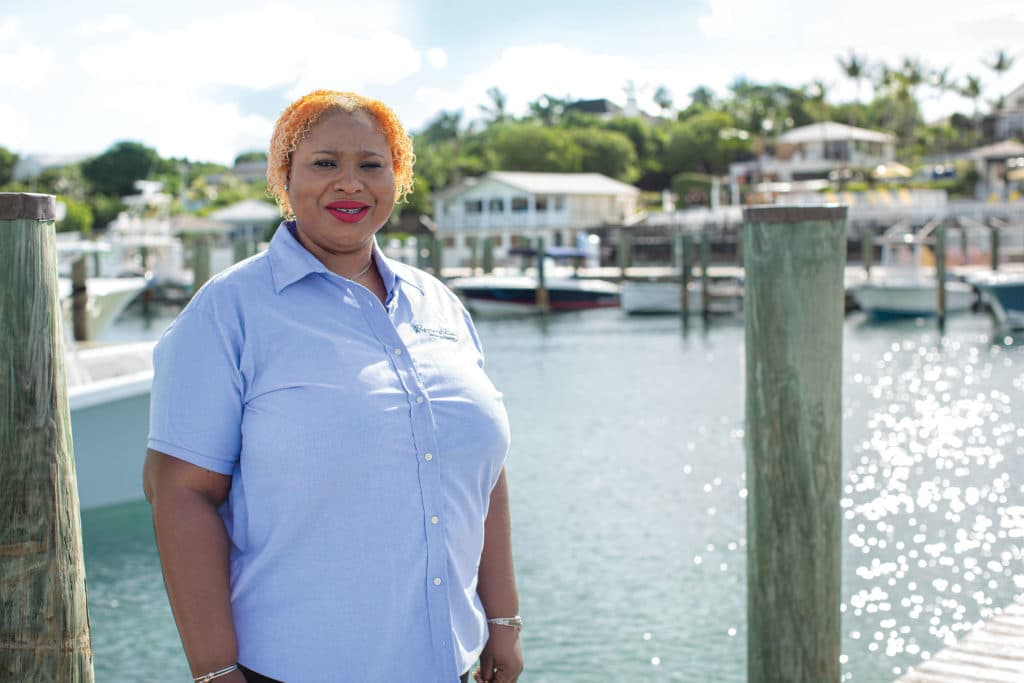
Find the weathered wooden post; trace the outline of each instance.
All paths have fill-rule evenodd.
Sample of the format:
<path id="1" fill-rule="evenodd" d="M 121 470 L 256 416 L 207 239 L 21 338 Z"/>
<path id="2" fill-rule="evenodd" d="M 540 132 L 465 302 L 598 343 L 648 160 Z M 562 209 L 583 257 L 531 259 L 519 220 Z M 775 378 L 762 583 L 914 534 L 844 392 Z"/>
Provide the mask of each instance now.
<path id="1" fill-rule="evenodd" d="M 997 271 L 999 267 L 1000 255 L 999 256 L 1000 242 L 1000 230 L 998 226 L 994 225 L 989 225 L 990 235 L 990 248 L 991 268 L 993 271 Z"/>
<path id="2" fill-rule="evenodd" d="M 237 239 L 232 242 L 232 254 L 233 262 L 237 263 L 247 258 L 252 254 L 249 241 L 243 238 L 244 239 Z"/>
<path id="3" fill-rule="evenodd" d="M 535 301 L 538 308 L 542 313 L 547 313 L 550 308 L 549 293 L 546 286 L 545 275 L 545 260 L 546 256 L 545 243 L 543 236 L 537 237 L 537 288 L 535 297 Z"/>
<path id="4" fill-rule="evenodd" d="M 866 278 L 870 280 L 871 270 L 874 254 L 873 237 L 874 237 L 872 228 L 868 225 L 864 230 L 862 237 L 862 243 L 861 247 L 863 264 Z"/>
<path id="5" fill-rule="evenodd" d="M 706 320 L 710 314 L 710 286 L 709 267 L 711 247 L 710 240 L 710 230 L 706 225 L 701 234 L 700 253 L 702 297 L 702 315 Z"/>
<path id="6" fill-rule="evenodd" d="M 680 239 L 680 283 L 681 287 L 680 296 L 681 313 L 684 318 L 688 318 L 689 314 L 689 285 L 691 278 L 691 256 L 693 249 L 693 243 L 692 236 L 688 234 L 683 234 Z"/>
<path id="7" fill-rule="evenodd" d="M 434 276 L 440 279 L 443 277 L 443 247 L 444 249 L 443 239 L 435 233 L 432 237 L 430 250 L 431 268 Z"/>
<path id="8" fill-rule="evenodd" d="M 938 328 L 940 332 L 945 330 L 947 302 L 946 289 L 946 225 L 939 225 L 935 230 L 935 262 L 937 286 L 937 318 Z"/>
<path id="9" fill-rule="evenodd" d="M 87 290 L 87 262 L 84 254 L 73 261 L 71 274 L 72 284 L 72 295 L 71 299 L 73 336 L 76 341 L 86 341 L 89 337 L 89 330 L 87 312 L 88 295 Z"/>
<path id="10" fill-rule="evenodd" d="M 84 570 L 80 516 L 65 378 L 63 340 L 56 265 L 55 196 L 38 194 L 0 193 L 0 349 L 0 494 L 0 680 L 33 683 L 92 683 L 93 667 Z"/>
<path id="11" fill-rule="evenodd" d="M 628 268 L 632 265 L 632 259 L 633 235 L 624 228 L 619 230 L 618 257 L 620 272 L 620 279 L 626 280 Z"/>
<path id="12" fill-rule="evenodd" d="M 470 236 L 466 239 L 469 239 L 471 251 L 470 260 L 470 274 L 475 275 L 479 265 L 480 247 L 480 238 L 476 236 Z"/>
<path id="13" fill-rule="evenodd" d="M 493 238 L 489 237 L 485 237 L 483 241 L 482 268 L 483 272 L 486 274 L 493 272 L 495 264 L 494 259 L 494 255 Z"/>
<path id="14" fill-rule="evenodd" d="M 842 335 L 844 314 L 845 206 L 767 206 L 744 209 L 746 404 L 748 640 L 748 683 L 836 683 L 840 680 L 841 454 Z"/>
<path id="15" fill-rule="evenodd" d="M 193 293 L 197 292 L 210 278 L 211 274 L 211 238 L 205 234 L 195 234 L 193 237 L 193 257 L 192 261 L 193 273 Z"/>

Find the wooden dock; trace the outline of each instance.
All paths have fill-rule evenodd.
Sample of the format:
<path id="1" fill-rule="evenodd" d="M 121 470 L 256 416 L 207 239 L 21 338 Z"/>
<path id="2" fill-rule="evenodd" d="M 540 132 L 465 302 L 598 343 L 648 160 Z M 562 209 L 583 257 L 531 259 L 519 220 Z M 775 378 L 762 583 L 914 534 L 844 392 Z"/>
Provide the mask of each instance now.
<path id="1" fill-rule="evenodd" d="M 1024 598 L 1021 598 L 988 620 L 976 626 L 955 645 L 942 650 L 898 679 L 895 683 L 1021 683 L 1024 679 Z"/>

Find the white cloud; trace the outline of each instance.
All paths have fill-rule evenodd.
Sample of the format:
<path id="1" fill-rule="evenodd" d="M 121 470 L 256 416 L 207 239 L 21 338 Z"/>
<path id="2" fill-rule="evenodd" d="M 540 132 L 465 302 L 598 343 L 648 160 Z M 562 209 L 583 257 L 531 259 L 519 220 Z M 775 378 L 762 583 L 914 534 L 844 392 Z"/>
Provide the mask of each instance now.
<path id="1" fill-rule="evenodd" d="M 46 80 L 50 73 L 50 68 L 53 61 L 53 54 L 50 50 L 38 47 L 29 40 L 30 36 L 22 29 L 20 20 L 13 17 L 0 23 L 0 86 L 15 86 L 21 88 L 41 88 L 47 85 Z"/>
<path id="2" fill-rule="evenodd" d="M 426 51 L 427 60 L 434 69 L 442 69 L 446 67 L 448 63 L 448 57 L 446 51 L 440 48 L 432 48 Z"/>
<path id="3" fill-rule="evenodd" d="M 0 145 L 14 151 L 26 151 L 24 141 L 30 138 L 31 128 L 29 117 L 9 105 L 0 102 Z"/>
<path id="4" fill-rule="evenodd" d="M 297 9 L 281 3 L 226 15 L 200 18 L 181 28 L 161 32 L 137 30 L 118 40 L 93 47 L 79 55 L 78 62 L 89 75 L 105 81 L 199 89 L 205 86 L 234 86 L 259 90 L 295 82 L 295 94 L 317 88 L 360 89 L 369 84 L 391 84 L 419 70 L 421 56 L 406 38 L 384 28 L 369 34 L 361 14 L 374 15 L 359 4 L 343 10 L 343 18 L 319 15 L 309 9 Z M 299 37 L 284 29 L 295 26 L 305 27 Z M 376 16 L 372 25 L 381 26 Z"/>
<path id="5" fill-rule="evenodd" d="M 87 22 L 79 27 L 78 32 L 86 35 L 101 34 L 128 33 L 137 30 L 135 22 L 129 17 L 125 15 L 110 15 L 99 21 L 91 22 Z"/>
<path id="6" fill-rule="evenodd" d="M 0 41 L 6 42 L 17 39 L 20 26 L 20 20 L 15 17 L 11 17 L 4 21 L 0 21 Z"/>

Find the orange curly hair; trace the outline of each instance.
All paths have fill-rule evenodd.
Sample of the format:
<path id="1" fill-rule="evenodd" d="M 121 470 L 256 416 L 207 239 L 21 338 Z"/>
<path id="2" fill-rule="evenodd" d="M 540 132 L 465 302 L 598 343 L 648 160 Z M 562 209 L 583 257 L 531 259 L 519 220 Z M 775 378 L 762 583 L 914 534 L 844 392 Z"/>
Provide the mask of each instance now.
<path id="1" fill-rule="evenodd" d="M 324 113 L 333 110 L 340 110 L 348 112 L 362 111 L 372 116 L 389 142 L 395 179 L 395 200 L 401 202 L 413 189 L 413 166 L 415 159 L 411 138 L 405 131 L 396 114 L 383 102 L 354 93 L 325 90 L 316 90 L 302 97 L 290 104 L 282 113 L 276 122 L 270 143 L 267 172 L 268 194 L 274 197 L 283 215 L 287 217 L 292 214 L 292 207 L 285 187 L 291 166 L 291 157 L 297 146 Z"/>

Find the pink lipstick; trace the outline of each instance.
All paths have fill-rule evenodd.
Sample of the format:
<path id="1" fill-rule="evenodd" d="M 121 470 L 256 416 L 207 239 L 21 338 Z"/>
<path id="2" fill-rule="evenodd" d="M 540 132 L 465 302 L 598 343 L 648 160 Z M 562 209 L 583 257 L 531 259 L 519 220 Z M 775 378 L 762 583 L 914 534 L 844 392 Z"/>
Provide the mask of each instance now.
<path id="1" fill-rule="evenodd" d="M 327 205 L 326 208 L 333 217 L 338 220 L 345 223 L 355 223 L 361 221 L 368 213 L 371 207 L 363 202 L 347 200 L 341 200 Z"/>

